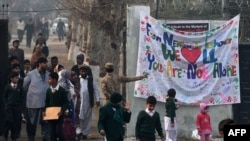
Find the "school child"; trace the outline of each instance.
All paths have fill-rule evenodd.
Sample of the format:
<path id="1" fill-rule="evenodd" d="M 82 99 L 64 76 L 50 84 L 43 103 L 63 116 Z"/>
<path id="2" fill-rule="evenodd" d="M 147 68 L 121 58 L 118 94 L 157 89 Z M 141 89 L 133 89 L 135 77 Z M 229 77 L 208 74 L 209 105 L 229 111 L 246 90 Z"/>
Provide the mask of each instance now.
<path id="1" fill-rule="evenodd" d="M 227 118 L 222 120 L 221 120 L 218 125 L 218 129 L 219 133 L 224 140 L 224 131 L 225 125 L 235 125 L 236 124 L 234 120 L 229 118 Z"/>
<path id="2" fill-rule="evenodd" d="M 19 74 L 16 72 L 11 72 L 10 75 L 10 83 L 5 87 L 4 94 L 4 98 L 6 115 L 5 128 L 4 134 L 4 138 L 6 141 L 8 140 L 8 136 L 9 130 L 11 133 L 11 137 L 12 141 L 16 141 L 17 137 L 18 138 L 20 130 L 19 128 L 21 120 L 22 104 L 24 96 L 23 95 L 23 90 L 22 85 L 19 85 L 18 82 L 19 78 Z"/>
<path id="3" fill-rule="evenodd" d="M 200 103 L 200 112 L 197 116 L 196 121 L 196 125 L 198 132 L 198 133 L 200 136 L 200 141 L 209 141 L 210 139 L 210 135 L 212 132 L 212 130 L 210 120 L 210 114 L 209 116 L 208 111 L 209 107 L 204 103 Z"/>
<path id="4" fill-rule="evenodd" d="M 18 73 L 19 80 L 18 81 L 18 85 L 23 86 L 24 76 L 24 74 L 22 74 L 21 69 L 21 65 L 19 64 L 13 64 L 11 68 L 11 72 L 15 72 Z M 22 105 L 21 113 L 22 117 L 18 123 L 20 123 L 18 126 L 18 134 L 19 132 L 18 137 L 19 137 L 21 133 L 22 120 L 24 119 L 24 116 L 23 116 L 25 112 L 25 97 L 26 99 L 24 91 L 21 92 L 23 92 L 22 96 L 23 94 L 23 99 L 22 103 L 21 107 Z M 24 122 L 26 122 L 25 120 Z M 10 81 L 11 83 L 11 80 Z"/>
<path id="5" fill-rule="evenodd" d="M 101 135 L 106 137 L 107 141 L 123 141 L 124 127 L 123 128 L 124 123 L 128 123 L 130 120 L 131 116 L 131 112 L 129 111 L 130 107 L 130 104 L 126 103 L 126 104 L 123 108 L 121 105 L 123 98 L 120 93 L 115 92 L 111 95 L 110 100 L 107 104 L 100 108 L 99 113 L 98 126 L 98 130 Z"/>
<path id="6" fill-rule="evenodd" d="M 54 73 L 49 74 L 48 83 L 50 84 L 50 88 L 48 88 L 46 93 L 45 108 L 50 107 L 61 107 L 61 111 L 58 113 L 59 117 L 59 119 L 52 120 L 48 120 L 50 127 L 50 141 L 57 141 L 57 139 L 58 137 L 60 141 L 65 141 L 62 128 L 62 124 L 64 115 L 68 115 L 69 111 L 68 102 L 66 91 L 63 88 L 59 86 L 57 82 L 59 77 L 57 73 L 53 72 Z M 45 112 L 44 115 L 45 117 Z"/>
<path id="7" fill-rule="evenodd" d="M 160 118 L 160 116 L 158 112 L 154 110 L 157 102 L 156 98 L 154 96 L 150 96 L 147 98 L 146 105 L 146 109 L 139 112 L 137 119 L 135 131 L 136 131 L 136 140 L 139 141 L 155 141 L 156 139 L 155 135 L 155 131 L 156 129 L 158 133 L 162 140 L 163 141 L 164 141 L 165 137 L 164 139 L 161 123 Z"/>
<path id="8" fill-rule="evenodd" d="M 176 111 L 178 108 L 178 106 L 176 104 L 176 98 L 175 100 L 176 93 L 175 89 L 171 88 L 170 88 L 167 93 L 166 103 L 165 104 L 166 112 L 166 116 L 164 117 L 164 121 L 166 133 L 166 141 L 176 141 L 177 139 L 177 129 L 178 125 L 176 121 Z"/>
<path id="9" fill-rule="evenodd" d="M 22 74 L 21 69 L 21 65 L 19 64 L 13 64 L 11 67 L 11 72 L 15 72 L 18 73 L 19 81 L 18 79 L 19 86 L 20 84 L 22 87 L 23 84 L 24 79 L 23 81 L 24 78 L 24 74 Z"/>
<path id="10" fill-rule="evenodd" d="M 24 66 L 23 69 L 24 67 L 23 73 L 24 71 L 24 76 L 28 76 L 27 75 L 31 70 L 31 66 L 30 61 L 31 60 L 28 59 L 24 60 Z"/>

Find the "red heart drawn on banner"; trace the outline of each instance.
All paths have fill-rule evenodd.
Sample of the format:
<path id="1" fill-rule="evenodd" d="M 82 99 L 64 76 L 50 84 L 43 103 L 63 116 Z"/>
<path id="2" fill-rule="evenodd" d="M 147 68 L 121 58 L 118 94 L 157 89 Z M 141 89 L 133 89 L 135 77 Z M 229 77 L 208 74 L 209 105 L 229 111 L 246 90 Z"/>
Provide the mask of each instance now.
<path id="1" fill-rule="evenodd" d="M 189 63 L 194 64 L 195 64 L 197 60 L 201 54 L 201 48 L 195 48 L 191 49 L 184 47 L 182 47 L 181 50 L 182 55 Z"/>

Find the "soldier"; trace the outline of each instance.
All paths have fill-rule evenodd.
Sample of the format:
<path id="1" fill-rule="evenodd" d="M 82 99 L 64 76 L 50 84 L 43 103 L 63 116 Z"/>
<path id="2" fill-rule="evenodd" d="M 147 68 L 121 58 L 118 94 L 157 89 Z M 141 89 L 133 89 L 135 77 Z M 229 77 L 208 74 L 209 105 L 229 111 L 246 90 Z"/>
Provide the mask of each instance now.
<path id="1" fill-rule="evenodd" d="M 101 83 L 101 88 L 106 100 L 105 102 L 104 100 L 104 104 L 108 101 L 109 101 L 111 94 L 115 92 L 119 92 L 120 90 L 119 85 L 120 87 L 120 83 L 124 83 L 136 81 L 141 80 L 145 78 L 150 74 L 146 73 L 144 75 L 140 76 L 133 77 L 119 76 L 114 74 L 114 67 L 112 63 L 109 62 L 105 64 L 106 75 L 102 78 Z"/>

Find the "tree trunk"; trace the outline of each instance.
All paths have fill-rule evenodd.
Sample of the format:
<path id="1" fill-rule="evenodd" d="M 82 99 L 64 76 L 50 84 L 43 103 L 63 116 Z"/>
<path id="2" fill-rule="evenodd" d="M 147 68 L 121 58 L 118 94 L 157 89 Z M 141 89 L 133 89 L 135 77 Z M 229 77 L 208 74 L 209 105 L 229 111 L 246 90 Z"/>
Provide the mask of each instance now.
<path id="1" fill-rule="evenodd" d="M 71 30 L 72 30 L 71 34 L 71 38 L 70 47 L 68 53 L 68 58 L 66 59 L 70 60 L 74 58 L 73 57 L 74 50 L 76 46 L 76 43 L 77 39 L 76 41 L 77 34 L 76 30 L 77 32 L 77 24 L 75 20 L 72 20 L 71 23 Z"/>

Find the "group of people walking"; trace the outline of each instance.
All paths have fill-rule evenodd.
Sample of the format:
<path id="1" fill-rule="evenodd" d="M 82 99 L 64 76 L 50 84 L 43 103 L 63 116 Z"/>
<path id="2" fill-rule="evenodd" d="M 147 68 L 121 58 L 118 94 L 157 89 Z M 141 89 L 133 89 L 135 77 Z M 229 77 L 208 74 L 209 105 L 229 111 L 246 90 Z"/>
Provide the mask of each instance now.
<path id="1" fill-rule="evenodd" d="M 17 30 L 18 40 L 21 42 L 23 42 L 24 33 L 26 32 L 26 47 L 30 48 L 31 46 L 33 36 L 34 36 L 38 35 L 35 33 L 39 33 L 43 34 L 45 40 L 47 40 L 49 36 L 49 25 L 47 21 L 43 20 L 38 22 L 32 21 L 32 19 L 27 19 L 29 20 L 25 22 L 23 19 L 19 19 L 17 22 Z"/>
<path id="2" fill-rule="evenodd" d="M 46 44 L 46 39 L 43 38 L 41 33 L 41 37 L 37 39 L 31 59 L 25 59 L 23 50 L 19 48 L 20 40 L 13 40 L 13 46 L 9 50 L 9 59 L 10 63 L 9 72 L 9 79 L 6 85 L 3 96 L 5 108 L 5 119 L 4 130 L 2 134 L 6 141 L 10 138 L 15 141 L 20 137 L 22 118 L 26 123 L 26 131 L 29 141 L 35 141 L 37 125 L 41 125 L 43 141 L 62 141 L 87 139 L 91 127 L 92 115 L 92 110 L 95 104 L 98 108 L 100 105 L 100 92 L 98 86 L 94 80 L 94 76 L 90 67 L 84 63 L 84 55 L 80 54 L 76 58 L 77 65 L 72 66 L 71 70 L 65 69 L 63 65 L 59 63 L 59 60 L 57 56 L 50 57 L 50 65 L 48 65 L 49 49 Z M 98 131 L 107 141 L 122 141 L 125 134 L 125 126 L 130 120 L 132 114 L 130 110 L 130 104 L 126 102 L 119 92 L 120 83 L 126 83 L 145 79 L 149 76 L 148 72 L 141 76 L 130 77 L 114 75 L 114 65 L 109 62 L 105 64 L 106 75 L 101 80 L 101 89 L 105 97 L 104 105 L 99 108 Z M 155 109 L 157 101 L 154 96 L 149 96 L 146 100 L 146 108 L 142 110 L 138 113 L 135 128 L 135 133 L 137 141 L 156 141 L 155 131 L 157 131 L 162 140 L 173 141 L 177 141 L 177 129 L 178 125 L 175 112 L 179 107 L 178 102 L 175 97 L 177 92 L 172 88 L 168 90 L 165 106 L 166 110 L 166 115 L 164 118 L 164 128 L 166 132 L 164 136 L 159 113 Z M 207 104 L 201 103 L 201 111 L 197 116 L 196 125 L 202 141 L 208 141 L 212 131 Z M 61 107 L 57 114 L 58 118 L 50 120 L 43 120 L 46 115 L 46 110 L 52 107 Z M 71 120 L 74 127 L 74 133 L 71 137 L 65 136 L 68 135 L 64 122 L 66 118 Z M 228 122 L 224 122 L 220 126 L 220 130 Z M 232 125 L 234 122 L 230 122 Z"/>
<path id="3" fill-rule="evenodd" d="M 37 36 L 37 34 L 42 34 L 44 39 L 47 41 L 49 39 L 50 31 L 50 25 L 48 21 L 47 22 L 47 18 L 43 17 L 41 20 L 37 19 L 32 20 L 31 18 L 26 21 L 25 21 L 21 18 L 16 22 L 17 28 L 18 41 L 23 42 L 23 38 L 26 31 L 26 47 L 30 48 L 31 47 L 32 39 L 35 36 Z M 59 41 L 63 41 L 64 39 L 66 27 L 64 22 L 60 19 L 59 20 L 57 24 L 56 31 L 58 35 L 58 39 Z"/>

